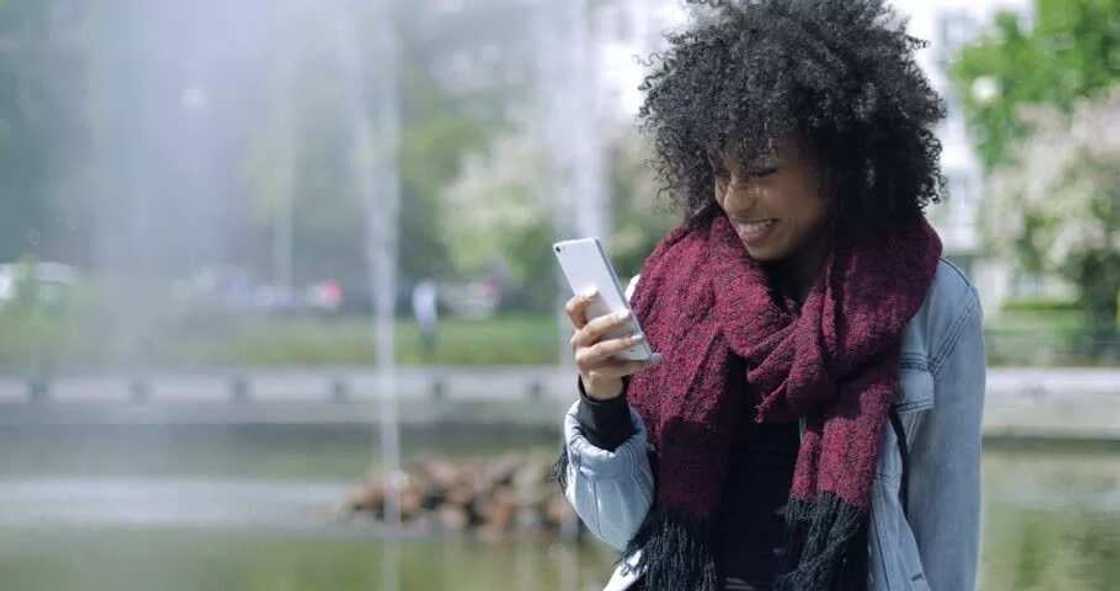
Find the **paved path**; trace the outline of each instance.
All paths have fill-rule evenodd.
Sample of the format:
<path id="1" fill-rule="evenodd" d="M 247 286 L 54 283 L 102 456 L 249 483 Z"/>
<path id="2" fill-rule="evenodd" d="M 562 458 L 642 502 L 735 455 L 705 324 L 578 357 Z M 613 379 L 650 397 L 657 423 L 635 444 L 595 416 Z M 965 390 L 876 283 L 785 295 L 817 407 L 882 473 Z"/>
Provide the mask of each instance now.
<path id="1" fill-rule="evenodd" d="M 33 424 L 227 423 L 364 423 L 376 421 L 381 413 L 381 395 L 386 383 L 378 373 L 361 368 L 335 368 L 327 369 L 237 370 L 172 373 L 143 376 L 71 376 L 59 379 L 35 396 L 25 378 L 0 376 L 0 425 Z M 566 367 L 400 368 L 388 389 L 397 393 L 398 415 L 404 423 L 460 422 L 552 425 L 575 396 L 574 370 Z M 1002 368 L 989 370 L 984 432 L 991 437 L 1025 438 L 1102 439 L 1120 442 L 1120 369 L 1067 369 Z"/>

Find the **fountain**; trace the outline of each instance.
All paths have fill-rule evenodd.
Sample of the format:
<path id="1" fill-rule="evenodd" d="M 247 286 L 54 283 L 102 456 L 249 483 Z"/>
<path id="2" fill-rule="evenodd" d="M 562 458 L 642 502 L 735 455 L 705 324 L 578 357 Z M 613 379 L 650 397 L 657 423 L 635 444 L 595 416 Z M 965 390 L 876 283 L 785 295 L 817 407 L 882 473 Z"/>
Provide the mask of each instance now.
<path id="1" fill-rule="evenodd" d="M 396 404 L 396 377 L 394 353 L 394 315 L 396 287 L 400 198 L 399 163 L 400 125 L 398 79 L 398 50 L 388 0 L 378 0 L 367 10 L 343 4 L 352 9 L 336 11 L 338 53 L 346 77 L 348 120 L 353 122 L 352 163 L 357 190 L 365 206 L 366 224 L 366 256 L 375 315 L 376 365 L 379 375 L 380 402 L 379 423 L 381 463 L 388 472 L 385 518 L 391 536 L 399 535 L 401 524 L 400 493 L 400 439 Z M 398 547 L 391 542 L 385 547 L 383 589 L 400 589 Z M 355 26 L 367 17 L 370 27 L 360 39 L 370 40 L 369 47 L 362 47 Z M 367 56 L 376 61 L 368 68 L 362 59 Z"/>
<path id="2" fill-rule="evenodd" d="M 604 179 L 602 148 L 597 130 L 597 72 L 589 28 L 588 4 L 586 0 L 573 0 L 562 2 L 538 2 L 534 27 L 536 39 L 539 113 L 536 132 L 541 145 L 546 147 L 548 164 L 544 178 L 538 187 L 543 201 L 549 205 L 556 239 L 596 236 L 606 242 L 610 226 Z M 562 309 L 568 297 L 565 280 L 557 267 L 554 275 L 557 288 L 557 313 L 559 364 L 571 368 L 573 364 L 568 344 L 570 322 Z"/>

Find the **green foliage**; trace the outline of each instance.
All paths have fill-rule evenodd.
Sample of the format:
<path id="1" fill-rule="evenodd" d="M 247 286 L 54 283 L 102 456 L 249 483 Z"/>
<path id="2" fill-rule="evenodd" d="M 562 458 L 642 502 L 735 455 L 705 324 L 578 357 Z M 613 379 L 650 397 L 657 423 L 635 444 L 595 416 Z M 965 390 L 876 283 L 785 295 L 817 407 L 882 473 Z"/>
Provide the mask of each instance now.
<path id="1" fill-rule="evenodd" d="M 1078 310 L 1078 302 L 1071 300 L 1047 298 L 1019 298 L 1004 302 L 1001 307 L 1001 312 L 1006 313 L 1072 312 Z"/>
<path id="2" fill-rule="evenodd" d="M 32 259 L 26 259 L 17 281 L 16 296 L 12 301 L 0 305 L 0 369 L 16 370 L 27 373 L 49 373 L 55 368 L 66 364 L 77 357 L 102 355 L 106 349 L 99 336 L 87 335 L 80 345 L 74 338 L 74 333 L 96 314 L 97 308 L 92 304 L 98 299 L 91 285 L 81 284 L 70 287 L 58 294 L 58 299 L 47 299 L 40 296 L 38 282 L 30 280 Z M 76 348 L 85 346 L 85 350 L 80 352 Z"/>
<path id="3" fill-rule="evenodd" d="M 512 133 L 496 137 L 485 152 L 466 158 L 460 174 L 443 193 L 440 225 L 447 240 L 450 258 L 457 275 L 469 279 L 497 273 L 507 275 L 514 293 L 503 301 L 505 307 L 542 311 L 554 304 L 555 290 L 553 271 L 555 266 L 549 246 L 554 240 L 551 212 L 542 198 L 537 180 L 544 175 L 544 155 L 531 136 L 524 133 Z"/>
<path id="4" fill-rule="evenodd" d="M 451 271 L 447 240 L 439 223 L 444 205 L 441 194 L 458 174 L 464 157 L 483 148 L 494 131 L 465 113 L 461 105 L 438 86 L 432 75 L 418 64 L 413 64 L 407 70 L 404 82 L 405 103 L 400 165 L 402 197 L 401 208 L 401 237 L 400 268 L 403 275 L 413 278 L 445 276 Z"/>
<path id="5" fill-rule="evenodd" d="M 988 197 L 984 204 L 987 239 L 998 253 L 1013 256 L 1028 268 L 1060 275 L 1079 287 L 1079 306 L 1086 315 L 1086 327 L 1102 343 L 1111 342 L 1117 326 L 1117 299 L 1120 292 L 1120 138 L 1101 131 L 1120 128 L 1120 86 L 1108 94 L 1077 101 L 1067 115 L 1054 107 L 1036 107 L 1023 113 L 1033 134 L 1010 150 L 1007 161 L 990 174 Z"/>
<path id="6" fill-rule="evenodd" d="M 335 54 L 327 50 L 296 53 L 295 58 L 278 54 L 274 65 L 273 111 L 258 127 L 244 167 L 253 193 L 254 217 L 260 236 L 267 237 L 281 199 L 292 198 L 294 211 L 295 275 L 298 280 L 342 277 L 357 285 L 364 282 L 365 268 L 364 250 L 367 213 L 355 190 L 351 153 L 353 135 L 348 114 L 346 79 Z M 467 154 L 480 150 L 501 126 L 478 117 L 469 108 L 478 97 L 460 97 L 432 74 L 432 65 L 449 46 L 419 26 L 400 26 L 399 100 L 401 110 L 399 159 L 401 203 L 399 222 L 399 264 L 405 283 L 422 277 L 445 276 L 452 272 L 446 239 L 440 229 L 441 193 L 460 170 L 460 162 Z M 331 45 L 320 37 L 329 36 L 322 23 L 309 22 L 303 36 Z M 363 62 L 372 67 L 376 59 Z"/>
<path id="7" fill-rule="evenodd" d="M 1120 0 L 1038 0 L 1034 28 L 1028 31 L 1010 14 L 1000 14 L 991 33 L 960 53 L 953 67 L 954 81 L 983 162 L 989 173 L 988 193 L 981 216 L 985 240 L 996 253 L 1014 258 L 1025 270 L 1060 275 L 1079 287 L 1078 306 L 1084 314 L 1092 350 L 1114 348 L 1120 275 L 1120 147 L 1112 132 L 1120 117 Z"/>
<path id="8" fill-rule="evenodd" d="M 156 320 L 145 324 L 145 332 L 138 337 L 144 351 L 123 351 L 124 355 L 143 355 L 142 363 L 155 367 L 266 367 L 364 365 L 375 356 L 367 317 L 317 318 L 310 317 L 236 316 L 213 312 L 207 314 L 189 313 L 180 309 L 164 309 Z M 123 338 L 119 321 L 100 322 L 107 308 L 104 293 L 89 285 L 77 289 L 65 304 L 52 314 L 34 313 L 22 306 L 0 306 L 0 371 L 29 374 L 76 368 L 113 368 L 138 359 L 117 357 L 120 347 L 105 345 Z M 554 363 L 558 353 L 554 317 L 544 314 L 508 314 L 485 320 L 443 319 L 440 323 L 436 349 L 432 358 L 425 356 L 418 326 L 414 322 L 401 320 L 397 325 L 396 360 L 403 365 L 537 365 Z"/>
<path id="9" fill-rule="evenodd" d="M 986 351 L 989 364 L 995 366 L 1032 366 L 1091 365 L 1093 360 L 1087 355 L 1088 335 L 1080 305 L 1066 301 L 1038 299 L 1009 300 L 993 317 L 986 328 L 985 335 Z"/>
<path id="10" fill-rule="evenodd" d="M 1049 104 L 1067 112 L 1078 98 L 1096 95 L 1120 80 L 1120 0 L 1037 0 L 1035 28 L 1027 31 L 1014 15 L 1006 13 L 999 15 L 991 32 L 977 43 L 962 50 L 952 67 L 957 96 L 962 97 L 967 118 L 976 137 L 981 161 L 990 169 L 1008 160 L 1012 146 L 1029 131 L 1018 114 L 1022 105 Z"/>
<path id="11" fill-rule="evenodd" d="M 643 262 L 653 250 L 657 243 L 679 220 L 679 216 L 672 212 L 672 204 L 668 202 L 658 203 L 658 188 L 648 161 L 649 156 L 646 143 L 634 134 L 624 134 L 609 152 L 611 176 L 609 180 L 611 188 L 613 213 L 615 228 L 609 240 L 608 250 L 621 280 L 639 273 Z"/>

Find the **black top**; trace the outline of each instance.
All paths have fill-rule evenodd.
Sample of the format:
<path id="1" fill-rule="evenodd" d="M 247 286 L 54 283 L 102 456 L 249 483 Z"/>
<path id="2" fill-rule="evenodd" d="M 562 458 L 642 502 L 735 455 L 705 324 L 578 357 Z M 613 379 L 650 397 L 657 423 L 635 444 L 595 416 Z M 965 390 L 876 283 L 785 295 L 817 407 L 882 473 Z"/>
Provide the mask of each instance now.
<path id="1" fill-rule="evenodd" d="M 583 386 L 582 379 L 576 378 L 581 400 L 577 412 L 577 419 L 583 435 L 593 445 L 598 448 L 613 451 L 635 433 L 636 429 L 631 420 L 629 408 L 625 395 L 629 384 L 629 376 L 623 378 L 623 394 L 609 400 L 597 400 L 588 396 Z"/>
<path id="2" fill-rule="evenodd" d="M 718 523 L 723 524 L 720 556 L 725 575 L 742 579 L 757 589 L 766 589 L 772 583 L 780 565 L 784 546 L 784 518 L 782 513 L 788 500 L 800 437 L 798 423 L 764 423 L 751 425 L 750 435 L 733 449 Z"/>
<path id="3" fill-rule="evenodd" d="M 784 521 L 781 512 L 787 502 L 800 441 L 798 423 L 752 423 L 750 435 L 733 448 L 722 504 L 716 523 L 720 524 L 719 538 L 719 560 L 724 576 L 742 579 L 757 589 L 767 589 L 772 582 L 779 564 L 784 543 Z M 591 444 L 602 449 L 613 451 L 636 432 L 625 396 L 628 381 L 624 381 L 623 395 L 604 401 L 592 399 L 585 393 L 581 380 L 577 380 L 581 399 L 577 412 L 577 418 L 582 432 Z"/>

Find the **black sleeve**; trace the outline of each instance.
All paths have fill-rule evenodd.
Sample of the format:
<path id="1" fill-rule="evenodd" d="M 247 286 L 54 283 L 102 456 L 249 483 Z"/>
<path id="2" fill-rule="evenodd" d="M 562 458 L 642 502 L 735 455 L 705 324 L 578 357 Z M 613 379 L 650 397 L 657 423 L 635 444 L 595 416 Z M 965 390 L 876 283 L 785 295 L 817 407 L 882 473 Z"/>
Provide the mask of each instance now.
<path id="1" fill-rule="evenodd" d="M 631 420 L 630 412 L 625 393 L 629 383 L 629 376 L 623 378 L 623 394 L 608 400 L 597 400 L 588 396 L 583 387 L 582 381 L 577 375 L 577 381 L 581 401 L 577 410 L 577 419 L 582 433 L 592 445 L 612 452 L 637 431 Z"/>

